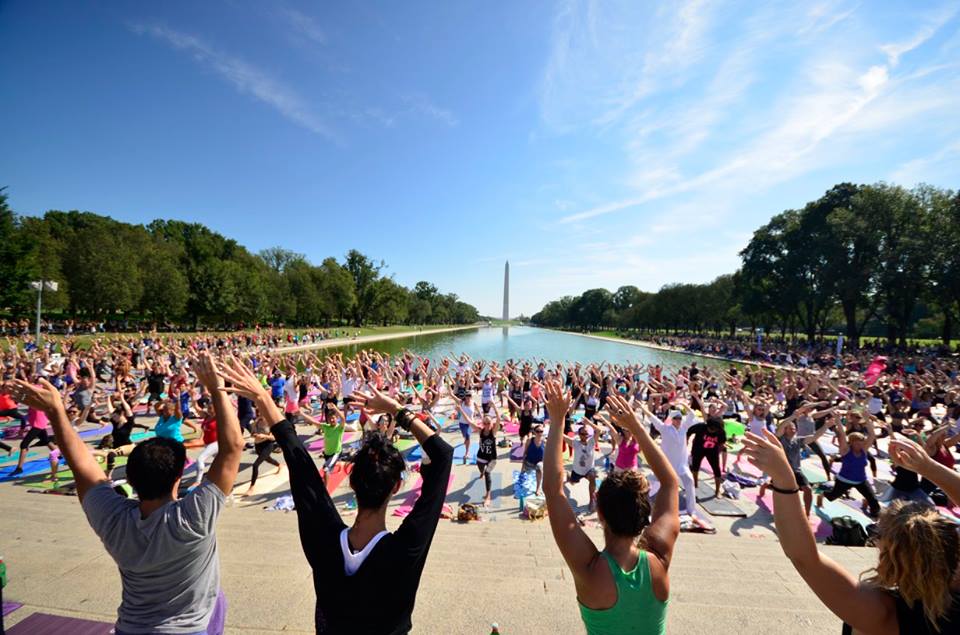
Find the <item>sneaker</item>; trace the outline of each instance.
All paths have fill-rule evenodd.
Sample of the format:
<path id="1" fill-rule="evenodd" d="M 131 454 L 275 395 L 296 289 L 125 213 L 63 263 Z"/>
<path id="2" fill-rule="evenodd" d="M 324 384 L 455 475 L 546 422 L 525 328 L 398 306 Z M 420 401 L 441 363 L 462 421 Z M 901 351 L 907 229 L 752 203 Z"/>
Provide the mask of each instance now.
<path id="1" fill-rule="evenodd" d="M 23 473 L 23 469 L 18 467 L 11 472 L 9 476 L 16 476 Z"/>

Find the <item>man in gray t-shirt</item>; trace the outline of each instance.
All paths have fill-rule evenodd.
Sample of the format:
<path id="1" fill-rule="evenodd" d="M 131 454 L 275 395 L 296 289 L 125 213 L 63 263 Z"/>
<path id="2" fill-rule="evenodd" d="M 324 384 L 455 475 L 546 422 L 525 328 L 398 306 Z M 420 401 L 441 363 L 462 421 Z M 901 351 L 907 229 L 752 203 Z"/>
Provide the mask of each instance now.
<path id="1" fill-rule="evenodd" d="M 194 361 L 197 377 L 210 393 L 216 415 L 219 452 L 201 485 L 181 499 L 177 496 L 187 454 L 182 443 L 166 438 L 152 438 L 138 445 L 130 454 L 126 468 L 128 481 L 138 495 L 138 502 L 120 496 L 69 421 L 58 390 L 43 379 L 38 386 L 17 380 L 3 384 L 2 389 L 23 403 L 47 413 L 60 448 L 76 479 L 77 493 L 89 523 L 119 567 L 123 590 L 116 628 L 117 635 L 133 633 L 206 634 L 219 635 L 223 628 L 225 601 L 220 602 L 218 553 L 215 532 L 216 521 L 225 501 L 225 493 L 232 491 L 244 443 L 235 410 L 226 394 L 211 357 L 204 352 Z"/>
<path id="2" fill-rule="evenodd" d="M 205 633 L 218 596 L 220 581 L 220 572 L 215 529 L 216 521 L 225 501 L 224 493 L 209 480 L 180 499 L 168 502 L 143 519 L 138 501 L 120 497 L 107 482 L 102 482 L 88 491 L 81 504 L 91 526 L 118 565 L 123 587 L 122 602 L 118 611 L 117 632 Z"/>

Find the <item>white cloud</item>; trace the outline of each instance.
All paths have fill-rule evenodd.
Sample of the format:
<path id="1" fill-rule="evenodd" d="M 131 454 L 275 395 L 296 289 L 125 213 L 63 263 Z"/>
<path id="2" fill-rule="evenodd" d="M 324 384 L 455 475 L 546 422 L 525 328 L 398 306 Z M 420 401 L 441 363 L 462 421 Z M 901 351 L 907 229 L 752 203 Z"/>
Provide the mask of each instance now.
<path id="1" fill-rule="evenodd" d="M 854 47 L 847 43 L 831 48 L 806 47 L 794 52 L 797 69 L 789 73 L 770 62 L 777 74 L 770 78 L 764 55 L 779 48 L 777 25 L 761 13 L 751 17 L 745 32 L 728 36 L 727 49 L 705 89 L 678 97 L 665 89 L 650 99 L 667 105 L 646 106 L 618 128 L 624 137 L 623 147 L 633 166 L 625 179 L 628 194 L 561 217 L 561 224 L 576 223 L 623 211 L 652 208 L 653 203 L 686 196 L 695 204 L 732 210 L 747 191 L 756 192 L 851 158 L 873 135 L 883 135 L 887 129 L 921 119 L 921 115 L 945 110 L 950 105 L 960 107 L 956 73 L 949 74 L 950 64 L 933 63 L 907 74 L 893 74 L 895 59 L 888 59 L 888 64 L 862 63 L 869 58 L 869 43 Z M 826 4 L 813 13 L 814 24 L 837 23 L 857 8 L 845 7 L 832 13 Z M 746 101 L 751 89 L 759 85 L 769 96 L 761 109 Z M 919 46 L 936 32 L 924 27 L 900 52 Z M 700 152 L 707 140 L 711 141 L 708 160 L 700 160 Z M 790 17 L 778 16 L 784 30 L 791 22 Z M 711 39 L 710 34 L 698 31 L 698 41 Z M 936 25 L 946 22 L 941 14 Z"/>
<path id="2" fill-rule="evenodd" d="M 403 99 L 409 106 L 409 109 L 414 112 L 437 120 L 450 127 L 456 127 L 459 123 L 458 118 L 451 111 L 437 105 L 424 95 L 417 93 L 405 95 Z"/>
<path id="3" fill-rule="evenodd" d="M 926 43 L 932 37 L 948 22 L 957 14 L 960 7 L 955 3 L 944 5 L 941 10 L 929 15 L 922 27 L 909 38 L 900 42 L 884 44 L 878 48 L 887 55 L 889 67 L 897 67 L 901 57 Z"/>
<path id="4" fill-rule="evenodd" d="M 281 7 L 279 13 L 284 19 L 294 30 L 297 35 L 303 37 L 312 42 L 318 44 L 325 44 L 327 39 L 323 30 L 312 17 L 293 8 L 287 7 Z"/>
<path id="5" fill-rule="evenodd" d="M 178 50 L 188 53 L 199 63 L 213 71 L 233 85 L 240 92 L 251 96 L 274 109 L 291 122 L 333 140 L 339 140 L 337 133 L 325 123 L 296 91 L 257 67 L 237 57 L 221 52 L 200 38 L 159 25 L 132 25 L 134 32 L 141 34 L 145 33 L 166 43 Z"/>

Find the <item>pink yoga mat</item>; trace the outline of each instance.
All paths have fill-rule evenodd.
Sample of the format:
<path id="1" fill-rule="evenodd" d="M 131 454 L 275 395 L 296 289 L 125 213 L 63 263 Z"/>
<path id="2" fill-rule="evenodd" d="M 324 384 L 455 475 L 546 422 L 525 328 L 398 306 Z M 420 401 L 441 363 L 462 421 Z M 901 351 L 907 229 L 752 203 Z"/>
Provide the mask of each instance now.
<path id="1" fill-rule="evenodd" d="M 399 517 L 405 517 L 411 513 L 414 506 L 420 495 L 423 483 L 422 477 L 420 477 L 413 489 L 409 491 L 403 504 L 399 506 L 394 510 L 393 515 Z M 455 477 L 451 471 L 446 492 L 449 493 L 451 487 Z"/>
<path id="2" fill-rule="evenodd" d="M 510 421 L 505 423 L 503 427 L 505 433 L 510 435 L 519 433 L 519 423 Z"/>

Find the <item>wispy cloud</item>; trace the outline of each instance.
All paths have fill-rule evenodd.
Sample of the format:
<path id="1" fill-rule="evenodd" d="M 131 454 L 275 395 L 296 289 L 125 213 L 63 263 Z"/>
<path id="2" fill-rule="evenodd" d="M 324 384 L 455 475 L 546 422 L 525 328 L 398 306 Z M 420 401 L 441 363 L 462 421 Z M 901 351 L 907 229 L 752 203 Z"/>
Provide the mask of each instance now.
<path id="1" fill-rule="evenodd" d="M 327 40 L 324 30 L 319 25 L 314 18 L 296 9 L 289 7 L 281 7 L 278 14 L 291 26 L 295 34 L 317 44 L 325 44 Z"/>
<path id="2" fill-rule="evenodd" d="M 905 40 L 899 42 L 884 44 L 879 48 L 887 55 L 889 67 L 894 67 L 898 65 L 901 57 L 924 44 L 960 11 L 960 5 L 953 3 L 945 6 L 940 10 L 932 13 L 925 19 L 922 27 Z"/>
<path id="3" fill-rule="evenodd" d="M 199 37 L 156 24 L 135 24 L 130 27 L 136 33 L 149 35 L 180 51 L 190 54 L 197 63 L 214 72 L 232 85 L 240 92 L 249 95 L 272 108 L 288 120 L 310 131 L 336 141 L 340 140 L 338 135 L 310 106 L 298 92 L 266 72 L 242 59 L 219 50 Z"/>
<path id="4" fill-rule="evenodd" d="M 403 100 L 408 106 L 410 111 L 436 120 L 450 127 L 454 127 L 459 125 L 459 120 L 450 110 L 440 107 L 423 94 L 417 93 L 412 93 L 404 96 Z"/>
<path id="5" fill-rule="evenodd" d="M 828 35 L 817 35 L 852 17 L 859 5 L 825 2 L 794 16 L 782 14 L 783 6 L 734 18 L 740 25 L 723 24 L 724 36 L 711 31 L 708 16 L 684 17 L 684 10 L 695 5 L 680 5 L 675 15 L 662 16 L 668 32 L 679 34 L 677 47 L 689 53 L 711 48 L 721 61 L 711 65 L 706 60 L 696 68 L 680 69 L 673 81 L 646 71 L 645 95 L 610 109 L 574 101 L 577 108 L 591 108 L 602 113 L 591 120 L 604 122 L 597 135 L 620 137 L 627 164 L 621 183 L 624 195 L 560 217 L 561 224 L 577 224 L 603 216 L 685 197 L 695 205 L 733 210 L 747 192 L 755 192 L 850 158 L 853 145 L 926 113 L 943 112 L 949 104 L 960 108 L 957 73 L 948 74 L 949 64 L 934 63 L 902 73 L 897 66 L 902 55 L 927 43 L 957 12 L 956 6 L 923 20 L 915 34 L 900 44 L 827 44 Z M 581 79 L 582 70 L 569 60 L 592 55 L 588 44 L 569 34 L 603 25 L 604 20 L 593 16 L 589 24 L 570 2 L 557 15 L 564 28 L 554 33 L 554 49 L 544 71 L 544 123 L 553 126 L 552 113 L 570 111 L 548 102 L 562 97 L 552 86 Z M 797 24 L 823 46 L 806 44 L 803 49 L 789 50 L 779 40 L 795 31 Z M 607 69 L 606 83 L 621 87 L 632 75 Z M 638 42 L 626 58 L 645 58 L 649 70 L 651 57 L 642 55 L 651 42 Z M 879 63 L 872 51 L 883 50 L 886 63 Z M 602 42 L 616 37 L 601 33 L 593 35 Z"/>

